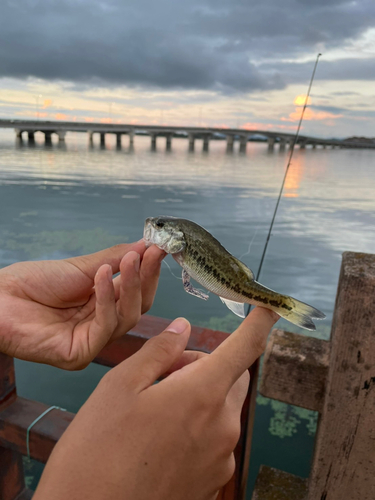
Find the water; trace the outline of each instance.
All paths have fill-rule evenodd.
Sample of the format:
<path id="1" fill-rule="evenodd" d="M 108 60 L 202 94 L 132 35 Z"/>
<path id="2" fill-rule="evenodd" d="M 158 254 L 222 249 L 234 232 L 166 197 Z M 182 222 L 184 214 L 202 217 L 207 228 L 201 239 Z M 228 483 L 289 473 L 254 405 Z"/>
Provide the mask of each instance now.
<path id="1" fill-rule="evenodd" d="M 225 142 L 211 141 L 209 154 L 202 153 L 200 140 L 196 142 L 196 153 L 187 153 L 187 140 L 174 138 L 171 152 L 165 152 L 165 138 L 158 138 L 158 151 L 151 153 L 149 137 L 136 137 L 134 152 L 125 145 L 121 151 L 116 151 L 114 139 L 108 138 L 106 150 L 88 149 L 86 136 L 78 134 L 68 134 L 66 147 L 45 148 L 40 135 L 34 148 L 15 146 L 13 132 L 3 130 L 0 134 L 0 267 L 20 260 L 62 258 L 92 252 L 119 242 L 139 240 L 145 217 L 164 214 L 185 217 L 196 221 L 212 232 L 237 258 L 246 253 L 252 239 L 251 251 L 242 259 L 256 272 L 287 161 L 287 153 L 268 153 L 265 144 L 249 143 L 246 155 L 225 153 Z M 328 319 L 319 323 L 316 335 L 328 339 L 342 254 L 344 250 L 374 252 L 375 200 L 375 155 L 372 150 L 296 150 L 286 184 L 260 280 L 271 288 L 293 295 L 325 312 Z M 263 463 L 305 477 L 309 472 L 317 414 L 271 400 L 258 396 L 248 494 L 249 499 L 259 465 Z M 76 412 L 95 387 L 107 368 L 92 365 L 80 372 L 72 373 L 41 365 L 16 361 L 17 386 L 19 395 Z M 214 295 L 206 303 L 186 294 L 180 281 L 164 266 L 157 295 L 151 314 L 169 318 L 185 316 L 193 323 L 231 331 L 239 322 Z M 42 467 L 35 462 L 26 465 L 28 485 L 35 487 Z M 180 276 L 181 270 L 170 256 L 168 262 L 174 274 Z"/>

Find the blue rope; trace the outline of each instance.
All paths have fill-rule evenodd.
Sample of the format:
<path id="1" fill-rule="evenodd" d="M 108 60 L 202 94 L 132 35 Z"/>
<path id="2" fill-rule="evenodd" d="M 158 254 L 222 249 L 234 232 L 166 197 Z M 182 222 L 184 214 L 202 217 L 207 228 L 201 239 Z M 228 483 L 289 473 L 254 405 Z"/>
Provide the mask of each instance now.
<path id="1" fill-rule="evenodd" d="M 48 413 L 52 410 L 54 409 L 58 409 L 62 411 L 66 411 L 66 409 L 56 406 L 51 406 L 40 415 L 31 423 L 27 429 L 26 436 L 26 440 L 27 456 L 29 460 L 30 458 L 30 450 L 29 445 L 30 431 L 35 424 L 39 421 Z"/>

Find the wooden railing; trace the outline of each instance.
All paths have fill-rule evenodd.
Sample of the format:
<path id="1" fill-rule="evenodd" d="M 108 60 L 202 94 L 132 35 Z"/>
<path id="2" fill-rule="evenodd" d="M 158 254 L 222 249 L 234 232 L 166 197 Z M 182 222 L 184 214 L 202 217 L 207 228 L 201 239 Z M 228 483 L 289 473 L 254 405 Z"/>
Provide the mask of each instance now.
<path id="1" fill-rule="evenodd" d="M 0 500 L 25 500 L 31 498 L 32 492 L 25 487 L 23 471 L 22 456 L 27 454 L 27 430 L 31 423 L 49 407 L 44 404 L 19 397 L 16 391 L 15 375 L 13 359 L 0 353 Z M 147 340 L 161 332 L 171 323 L 167 320 L 150 316 L 144 316 L 135 329 L 102 350 L 94 361 L 105 366 L 113 367 L 139 350 Z M 54 446 L 74 417 L 73 413 L 57 409 L 53 409 L 31 428 L 29 438 L 29 445 L 30 457 L 43 463 L 47 461 Z M 254 396 L 250 397 L 250 390 L 242 412 L 242 431 L 240 440 L 235 451 L 237 467 L 234 477 L 222 490 L 218 499 L 223 500 L 232 500 L 240 497 L 241 493 L 245 488 L 248 468 L 249 448 L 246 444 L 248 438 L 247 431 L 247 422 L 252 421 L 255 405 L 250 405 L 250 401 L 254 400 Z M 225 333 L 198 327 L 193 327 L 187 348 L 210 353 L 229 335 Z"/>
<path id="2" fill-rule="evenodd" d="M 345 253 L 343 259 L 330 342 L 277 330 L 272 331 L 266 350 L 260 392 L 265 396 L 319 412 L 320 416 L 311 473 L 308 480 L 266 467 L 261 468 L 252 498 L 259 500 L 374 500 L 375 496 L 375 255 Z M 31 498 L 32 493 L 25 488 L 21 455 L 26 455 L 26 435 L 28 426 L 48 408 L 45 404 L 17 397 L 13 359 L 0 354 L 0 500 L 23 500 Z M 236 449 L 236 472 L 232 479 L 221 491 L 218 498 L 222 500 L 244 500 L 256 395 L 257 367 L 251 367 L 252 382 L 242 413 L 242 433 Z M 95 362 L 111 367 L 119 363 L 137 351 L 145 341 L 165 329 L 169 321 L 145 315 L 134 330 L 106 348 L 100 353 Z M 45 463 L 55 444 L 74 417 L 72 413 L 54 409 L 33 426 L 29 438 L 30 457 Z M 229 334 L 194 326 L 187 348 L 211 353 Z"/>
<path id="3" fill-rule="evenodd" d="M 268 343 L 265 356 L 260 391 L 264 396 L 319 412 L 320 416 L 316 435 L 314 456 L 309 479 L 305 480 L 267 467 L 261 467 L 252 500 L 375 500 L 375 255 L 346 252 L 343 257 L 332 327 L 330 342 L 300 335 L 274 330 Z"/>

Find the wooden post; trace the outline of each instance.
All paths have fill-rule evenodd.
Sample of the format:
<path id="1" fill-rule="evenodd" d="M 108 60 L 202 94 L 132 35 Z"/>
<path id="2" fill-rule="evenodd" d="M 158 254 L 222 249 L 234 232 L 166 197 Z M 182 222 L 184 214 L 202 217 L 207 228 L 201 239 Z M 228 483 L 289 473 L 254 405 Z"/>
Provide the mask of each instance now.
<path id="1" fill-rule="evenodd" d="M 308 500 L 373 500 L 375 496 L 375 255 L 344 252 L 331 335 L 331 354 L 324 405 L 318 428 L 313 464 L 309 482 Z"/>
<path id="2" fill-rule="evenodd" d="M 13 500 L 16 498 L 23 498 L 26 493 L 24 479 L 24 475 L 22 459 L 22 455 L 16 451 L 2 447 L 0 442 L 0 500 Z M 14 367 L 13 358 L 0 353 L 0 410 L 2 410 L 16 400 L 17 396 L 16 392 Z"/>
<path id="3" fill-rule="evenodd" d="M 321 412 L 323 408 L 325 395 L 330 353 L 330 344 L 326 341 L 307 336 L 283 331 L 275 328 L 269 337 L 264 358 L 260 392 L 263 396 L 308 409 Z"/>

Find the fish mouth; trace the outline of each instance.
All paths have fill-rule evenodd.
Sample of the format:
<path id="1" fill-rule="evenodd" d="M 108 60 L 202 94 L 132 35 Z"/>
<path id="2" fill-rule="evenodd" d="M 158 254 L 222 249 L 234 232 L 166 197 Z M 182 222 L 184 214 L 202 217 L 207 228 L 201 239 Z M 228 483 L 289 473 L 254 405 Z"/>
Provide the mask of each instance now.
<path id="1" fill-rule="evenodd" d="M 151 242 L 152 237 L 152 233 L 153 233 L 152 229 L 151 218 L 147 218 L 145 222 L 143 238 L 145 242 L 147 248 L 152 245 L 152 240 Z"/>

